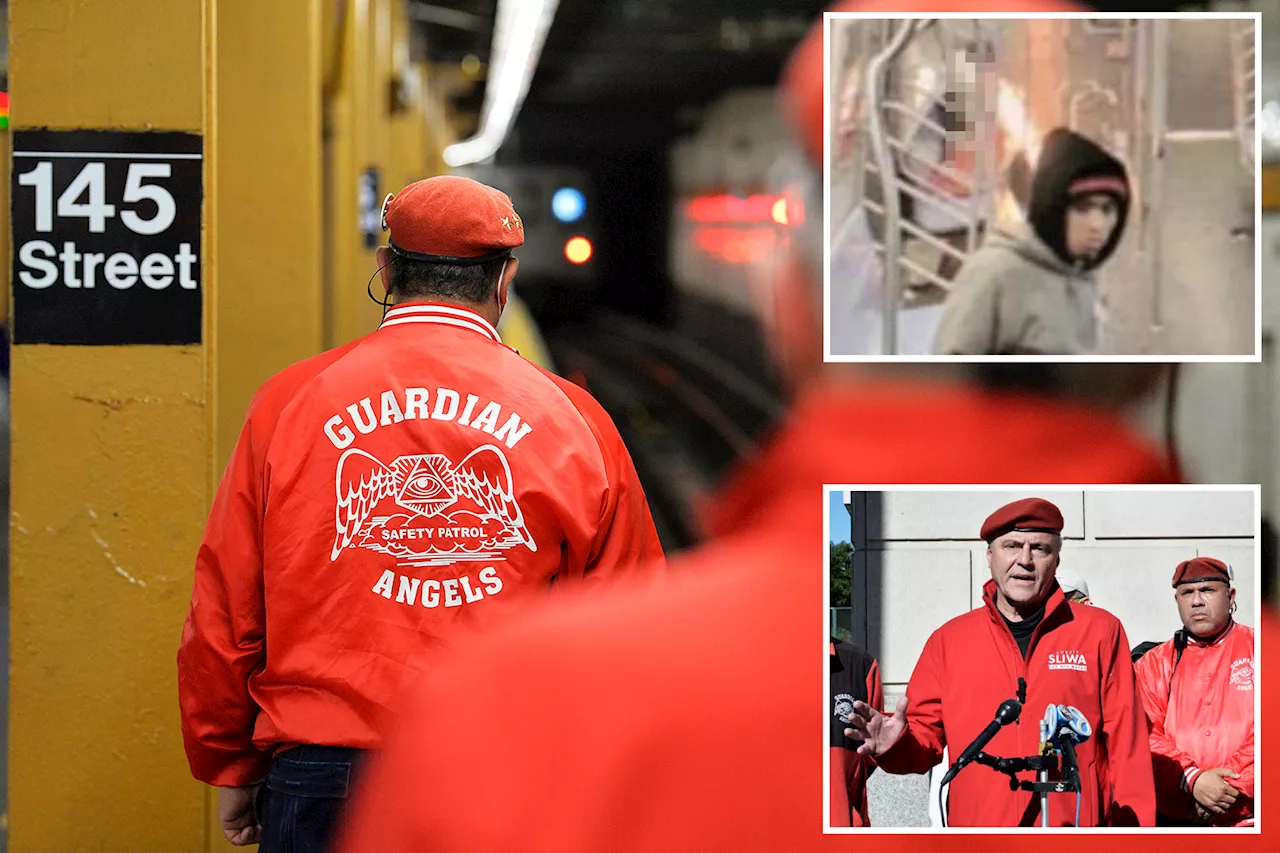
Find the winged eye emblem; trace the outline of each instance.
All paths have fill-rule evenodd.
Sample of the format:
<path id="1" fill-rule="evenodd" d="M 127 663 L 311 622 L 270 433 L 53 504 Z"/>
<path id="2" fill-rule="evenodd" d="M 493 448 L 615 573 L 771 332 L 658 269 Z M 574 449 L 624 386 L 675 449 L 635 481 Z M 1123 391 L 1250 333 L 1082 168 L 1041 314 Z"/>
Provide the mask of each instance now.
<path id="1" fill-rule="evenodd" d="M 336 534 L 331 561 L 352 544 L 385 500 L 392 498 L 396 506 L 419 517 L 447 516 L 460 502 L 470 518 L 498 522 L 505 531 L 498 546 L 504 548 L 522 544 L 536 552 L 536 544 L 526 527 L 522 512 L 515 498 L 510 467 L 500 449 L 491 444 L 474 450 L 455 466 L 443 453 L 401 456 L 388 465 L 362 450 L 350 449 L 339 459 L 336 481 L 337 501 L 335 517 Z"/>

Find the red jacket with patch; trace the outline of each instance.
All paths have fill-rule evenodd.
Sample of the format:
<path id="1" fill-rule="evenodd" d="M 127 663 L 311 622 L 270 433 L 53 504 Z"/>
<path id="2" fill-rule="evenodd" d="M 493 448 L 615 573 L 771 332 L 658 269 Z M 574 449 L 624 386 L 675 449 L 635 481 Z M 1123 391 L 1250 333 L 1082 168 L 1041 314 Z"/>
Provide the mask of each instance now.
<path id="1" fill-rule="evenodd" d="M 831 709 L 828 717 L 830 762 L 829 790 L 831 827 L 870 826 L 867 789 L 867 781 L 876 768 L 874 759 L 856 753 L 861 741 L 845 737 L 844 730 L 849 725 L 853 702 L 861 701 L 883 712 L 883 689 L 877 661 L 865 650 L 853 644 L 833 641 L 829 643 Z"/>
<path id="2" fill-rule="evenodd" d="M 812 392 L 792 411 L 787 424 L 749 468 L 733 478 L 715 502 L 714 541 L 681 558 L 667 575 L 530 612 L 429 676 L 405 722 L 358 788 L 344 853 L 402 850 L 559 853 L 698 850 L 761 853 L 883 849 L 903 853 L 973 849 L 970 837 L 823 835 L 827 704 L 816 643 L 824 621 L 824 482 L 981 483 L 1015 459 L 1045 482 L 1169 482 L 1173 476 L 1160 457 L 1108 415 L 1035 397 L 928 384 L 862 383 Z M 1077 851 L 1080 838 L 1033 834 L 1000 838 L 1009 851 Z M 1201 851 L 1202 837 L 1180 848 L 1162 838 L 1163 853 Z M 1237 838 L 1234 853 L 1264 850 L 1259 838 Z M 1090 838 L 1091 850 L 1108 850 L 1111 839 Z"/>
<path id="3" fill-rule="evenodd" d="M 536 367 L 505 346 L 483 316 L 456 306 L 418 302 L 392 308 L 376 333 L 288 368 L 266 383 L 256 396 L 215 497 L 196 562 L 193 595 L 178 654 L 178 683 L 184 741 L 194 777 L 214 785 L 244 785 L 263 777 L 272 751 L 296 743 L 377 747 L 379 718 L 425 664 L 419 654 L 448 648 L 464 631 L 490 621 L 528 593 L 598 579 L 662 557 L 650 512 L 629 456 L 609 416 L 585 391 Z"/>
<path id="4" fill-rule="evenodd" d="M 1002 728 L 982 750 L 996 758 L 1032 757 L 1039 752 L 1039 721 L 1049 703 L 1072 706 L 1084 713 L 1095 734 L 1077 747 L 1081 784 L 1079 826 L 1155 826 L 1155 798 L 1145 716 L 1138 702 L 1127 637 L 1118 619 L 1102 608 L 1068 603 L 1056 584 L 1033 636 L 1025 659 L 995 603 L 995 581 L 984 584 L 984 606 L 947 622 L 928 639 L 908 685 L 908 728 L 898 742 L 879 757 L 879 766 L 891 773 L 924 773 L 940 761 L 943 747 L 948 745 L 954 760 L 992 720 L 1001 702 L 1017 697 L 1019 677 L 1026 680 L 1026 700 L 1018 720 Z M 1039 825 L 1039 797 L 1030 792 L 1009 790 L 1009 776 L 974 762 L 960 772 L 948 787 L 947 825 L 999 827 Z M 1076 798 L 1073 794 L 1049 794 L 1050 826 L 1076 826 Z M 1017 778 L 1034 782 L 1034 772 L 1023 772 Z"/>
<path id="5" fill-rule="evenodd" d="M 1150 746 L 1153 757 L 1159 812 L 1184 821 L 1194 817 L 1195 803 L 1190 791 L 1202 771 L 1225 766 L 1240 775 L 1226 781 L 1241 792 L 1232 808 L 1213 822 L 1225 826 L 1248 826 L 1253 824 L 1255 741 L 1254 699 L 1256 687 L 1254 663 L 1254 630 L 1235 622 L 1222 635 L 1205 645 L 1191 636 L 1175 668 L 1176 648 L 1173 639 L 1149 651 L 1135 665 L 1140 692 L 1150 727 Z"/>

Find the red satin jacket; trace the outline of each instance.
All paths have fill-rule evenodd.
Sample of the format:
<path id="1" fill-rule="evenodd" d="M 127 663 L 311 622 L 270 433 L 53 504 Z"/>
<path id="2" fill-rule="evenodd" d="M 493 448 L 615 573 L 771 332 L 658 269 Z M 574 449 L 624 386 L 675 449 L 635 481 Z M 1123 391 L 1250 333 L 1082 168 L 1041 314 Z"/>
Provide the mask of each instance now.
<path id="1" fill-rule="evenodd" d="M 1225 814 L 1215 817 L 1214 824 L 1229 826 L 1252 826 L 1254 815 L 1255 716 L 1254 705 L 1256 688 L 1253 629 L 1235 622 L 1224 633 L 1205 645 L 1191 636 L 1175 669 L 1176 647 L 1172 639 L 1146 653 L 1135 666 L 1139 687 L 1150 728 L 1150 747 L 1153 756 L 1159 812 L 1183 821 L 1194 817 L 1195 803 L 1190 791 L 1203 770 L 1225 766 L 1240 776 L 1226 780 L 1242 794 Z"/>
<path id="2" fill-rule="evenodd" d="M 185 747 L 194 777 L 214 785 L 244 785 L 263 777 L 272 752 L 291 744 L 377 747 L 381 716 L 428 661 L 421 655 L 446 649 L 529 594 L 598 579 L 662 558 L 656 531 L 630 458 L 609 416 L 585 391 L 534 366 L 501 342 L 496 331 L 480 314 L 455 306 L 419 302 L 392 308 L 374 334 L 290 367 L 267 382 L 256 395 L 214 500 L 196 562 L 193 594 L 178 653 L 178 687 Z"/>
<path id="3" fill-rule="evenodd" d="M 867 651 L 853 644 L 833 641 L 829 643 L 831 709 L 828 717 L 830 764 L 829 788 L 830 806 L 830 824 L 834 827 L 870 826 L 867 783 L 876 766 L 874 758 L 858 755 L 856 751 L 861 742 L 845 736 L 844 729 L 849 725 L 854 702 L 861 701 L 880 711 L 884 710 L 883 689 L 878 663 Z"/>
<path id="4" fill-rule="evenodd" d="M 1118 618 L 1101 608 L 1068 603 L 1056 585 L 1031 641 L 1026 660 L 995 604 L 995 581 L 984 585 L 984 606 L 953 619 L 934 632 L 926 644 L 908 685 L 908 728 L 898 742 L 878 758 L 879 766 L 889 773 L 924 773 L 939 762 L 943 747 L 949 745 L 953 760 L 988 725 L 1003 701 L 1017 697 L 1019 677 L 1026 680 L 1026 700 L 1018 720 L 1002 728 L 982 750 L 997 759 L 1036 756 L 1041 743 L 1038 722 L 1049 704 L 1071 705 L 1083 713 L 1095 732 L 1077 748 L 1081 784 L 1079 826 L 1155 826 L 1155 796 L 1146 720 L 1138 703 L 1127 638 Z M 1009 776 L 975 762 L 962 770 L 948 786 L 948 826 L 1034 826 L 1040 822 L 1039 797 L 1031 792 L 1009 790 Z M 1049 794 L 1050 826 L 1076 826 L 1076 794 Z M 1019 780 L 1035 781 L 1035 772 L 1022 772 Z"/>

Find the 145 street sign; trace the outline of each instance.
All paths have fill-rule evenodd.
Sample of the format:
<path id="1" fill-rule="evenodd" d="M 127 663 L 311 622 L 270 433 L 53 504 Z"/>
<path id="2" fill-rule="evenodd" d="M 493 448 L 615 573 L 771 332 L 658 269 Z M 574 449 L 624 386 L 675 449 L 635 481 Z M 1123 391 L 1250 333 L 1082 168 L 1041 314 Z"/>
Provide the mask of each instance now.
<path id="1" fill-rule="evenodd" d="M 201 240 L 202 140 L 199 135 L 171 132 L 65 131 L 29 130 L 15 132 L 12 177 L 14 343 L 90 345 L 199 343 L 202 336 Z"/>

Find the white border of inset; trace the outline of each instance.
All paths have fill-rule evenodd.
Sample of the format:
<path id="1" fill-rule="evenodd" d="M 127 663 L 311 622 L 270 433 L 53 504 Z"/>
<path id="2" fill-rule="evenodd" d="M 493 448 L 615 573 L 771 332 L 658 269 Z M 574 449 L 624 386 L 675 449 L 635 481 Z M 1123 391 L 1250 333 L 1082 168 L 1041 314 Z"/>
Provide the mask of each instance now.
<path id="1" fill-rule="evenodd" d="M 1261 835 L 1262 749 L 1261 681 L 1262 661 L 1261 652 L 1262 577 L 1261 554 L 1261 488 L 1259 484 L 1213 485 L 998 484 L 926 485 L 911 484 L 881 485 L 829 484 L 822 488 L 823 514 L 823 580 L 822 637 L 818 647 L 822 653 L 822 710 L 821 729 L 823 758 L 822 829 L 824 835 L 966 835 L 999 834 L 1186 835 L 1211 834 L 1226 837 Z M 829 549 L 831 526 L 830 497 L 833 492 L 974 492 L 1023 491 L 1029 494 L 1048 490 L 1095 492 L 1248 492 L 1253 495 L 1255 600 L 1252 627 L 1255 632 L 1254 659 L 1255 685 L 1254 697 L 1255 731 L 1255 826 L 1240 828 L 1208 827 L 1115 827 L 1066 827 L 1045 829 L 1038 827 L 987 828 L 981 827 L 870 827 L 850 828 L 830 826 L 830 761 L 828 709 L 827 698 L 830 694 L 830 562 Z"/>
<path id="2" fill-rule="evenodd" d="M 1262 26 L 1261 13 L 1012 13 L 956 12 L 881 14 L 862 14 L 854 12 L 826 12 L 823 16 L 823 341 L 824 362 L 830 363 L 1107 363 L 1262 363 L 1261 238 L 1261 125 L 1257 119 L 1261 105 L 1260 87 L 1262 54 L 1261 39 Z M 902 20 L 907 19 L 1018 20 L 1051 19 L 1085 20 L 1104 19 L 1131 20 L 1254 20 L 1254 73 L 1254 288 L 1255 350 L 1252 355 L 1018 355 L 1003 356 L 891 355 L 833 355 L 831 349 L 830 212 L 831 144 L 830 87 L 830 37 L 832 20 Z"/>

